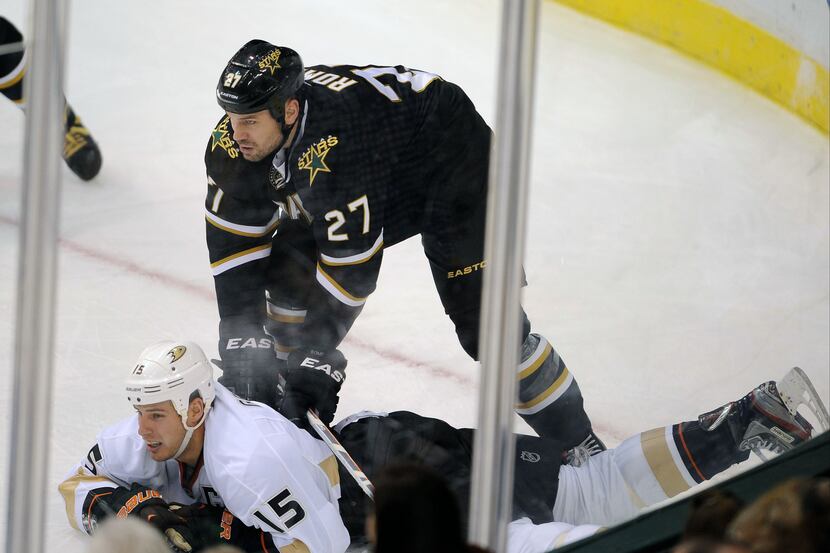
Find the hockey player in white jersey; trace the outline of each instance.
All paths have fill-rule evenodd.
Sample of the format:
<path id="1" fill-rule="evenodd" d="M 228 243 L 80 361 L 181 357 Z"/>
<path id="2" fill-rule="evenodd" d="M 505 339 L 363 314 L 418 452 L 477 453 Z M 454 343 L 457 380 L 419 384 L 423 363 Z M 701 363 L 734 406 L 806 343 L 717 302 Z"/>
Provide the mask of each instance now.
<path id="1" fill-rule="evenodd" d="M 87 457 L 60 486 L 72 526 L 92 534 L 97 523 L 108 516 L 139 516 L 162 530 L 177 550 L 193 552 L 206 543 L 193 526 L 194 509 L 170 510 L 170 503 L 203 504 L 220 508 L 216 522 L 216 538 L 225 538 L 241 544 L 261 540 L 260 528 L 269 539 L 270 551 L 342 552 L 347 548 L 350 538 L 338 514 L 339 482 L 336 460 L 328 448 L 270 408 L 258 403 L 241 400 L 214 381 L 212 368 L 201 349 L 191 342 L 162 342 L 145 349 L 126 382 L 126 396 L 138 413 L 102 431 Z M 243 526 L 258 531 L 238 536 Z M 224 523 L 220 514 L 225 508 L 229 513 Z"/>
<path id="2" fill-rule="evenodd" d="M 127 380 L 125 395 L 138 413 L 103 430 L 85 459 L 73 468 L 59 488 L 64 497 L 70 524 L 86 533 L 93 533 L 98 523 L 108 517 L 139 517 L 159 529 L 167 538 L 173 551 L 195 552 L 212 544 L 229 543 L 247 551 L 293 553 L 341 553 L 352 543 L 364 543 L 363 526 L 366 501 L 356 483 L 340 468 L 328 447 L 266 405 L 239 399 L 214 380 L 212 368 L 198 345 L 188 342 L 163 342 L 145 349 Z M 747 458 L 750 450 L 785 451 L 811 438 L 812 426 L 795 409 L 806 403 L 826 430 L 828 414 L 804 373 L 794 368 L 781 383 L 765 382 L 740 399 L 691 420 L 644 432 L 625 440 L 618 448 L 583 458 L 581 466 L 562 465 L 563 449 L 557 441 L 529 436 L 517 436 L 513 518 L 509 532 L 510 553 L 540 553 L 636 515 L 639 509 L 680 493 Z M 466 516 L 473 431 L 407 412 L 350 416 L 334 428 L 343 444 L 370 477 L 385 464 L 401 460 L 429 465 L 447 478 Z M 298 366 L 326 366 L 320 373 L 341 383 L 345 376 L 345 358 L 331 351 L 322 365 L 305 352 L 293 362 Z"/>

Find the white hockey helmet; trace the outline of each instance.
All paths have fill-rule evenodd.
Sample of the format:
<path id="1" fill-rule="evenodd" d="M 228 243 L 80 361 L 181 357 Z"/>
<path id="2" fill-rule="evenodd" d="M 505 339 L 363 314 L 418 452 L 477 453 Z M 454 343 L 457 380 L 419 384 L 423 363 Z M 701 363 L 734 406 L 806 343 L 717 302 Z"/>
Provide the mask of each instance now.
<path id="1" fill-rule="evenodd" d="M 141 354 L 134 368 L 126 381 L 127 398 L 134 406 L 153 404 L 170 400 L 187 429 L 187 411 L 192 395 L 197 391 L 205 403 L 205 416 L 211 406 L 215 396 L 215 388 L 212 366 L 200 347 L 192 342 L 162 341 L 148 347 Z"/>

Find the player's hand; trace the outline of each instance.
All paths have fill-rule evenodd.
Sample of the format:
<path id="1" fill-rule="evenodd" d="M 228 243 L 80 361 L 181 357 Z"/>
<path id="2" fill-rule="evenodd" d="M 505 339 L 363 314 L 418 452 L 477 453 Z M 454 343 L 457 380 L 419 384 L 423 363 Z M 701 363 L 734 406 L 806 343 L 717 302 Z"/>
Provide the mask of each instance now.
<path id="1" fill-rule="evenodd" d="M 299 427 L 307 430 L 316 437 L 315 433 L 310 429 L 306 414 L 309 409 L 316 409 L 321 420 L 327 424 L 332 423 L 339 400 L 339 392 L 345 378 L 346 359 L 340 351 L 335 349 L 325 352 L 309 349 L 297 349 L 288 356 L 285 388 L 280 410 L 283 415 Z"/>
<path id="2" fill-rule="evenodd" d="M 224 508 L 201 503 L 187 505 L 176 503 L 171 503 L 168 509 L 187 522 L 187 526 L 193 534 L 201 538 L 201 547 L 205 547 L 228 542 L 222 540 L 226 533 L 223 523 L 223 516 L 226 512 Z M 228 513 L 227 519 L 233 520 L 233 516 Z"/>
<path id="3" fill-rule="evenodd" d="M 171 510 L 158 491 L 138 484 L 134 484 L 129 488 L 117 488 L 104 500 L 107 504 L 109 509 L 119 518 L 134 517 L 141 519 L 158 529 L 166 538 L 175 552 L 190 553 L 197 550 L 200 545 L 189 528 L 185 519 L 177 515 Z"/>
<path id="4" fill-rule="evenodd" d="M 222 361 L 221 366 L 224 374 L 217 380 L 241 398 L 260 402 L 275 408 L 279 400 L 278 377 L 279 369 L 285 364 L 276 357 L 273 340 L 265 334 L 261 326 L 229 318 L 220 321 L 220 331 L 219 350 Z"/>
<path id="5" fill-rule="evenodd" d="M 190 528 L 186 519 L 180 516 L 165 503 L 148 505 L 138 509 L 137 516 L 143 519 L 151 525 L 157 528 L 166 538 L 173 551 L 185 553 L 191 553 L 198 550 L 202 545 Z"/>
<path id="6" fill-rule="evenodd" d="M 171 511 L 185 519 L 190 530 L 201 539 L 201 547 L 206 548 L 214 545 L 225 544 L 233 545 L 244 551 L 261 551 L 264 538 L 260 530 L 253 527 L 246 526 L 237 518 L 225 508 L 199 503 L 187 505 L 174 503 L 170 505 Z"/>

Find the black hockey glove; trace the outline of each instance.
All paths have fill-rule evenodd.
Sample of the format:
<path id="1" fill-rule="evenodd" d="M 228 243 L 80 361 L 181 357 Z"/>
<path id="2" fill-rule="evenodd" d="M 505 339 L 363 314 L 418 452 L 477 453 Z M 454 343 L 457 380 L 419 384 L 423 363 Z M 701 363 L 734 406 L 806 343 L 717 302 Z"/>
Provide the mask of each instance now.
<path id="1" fill-rule="evenodd" d="M 261 402 L 275 409 L 279 401 L 278 378 L 279 369 L 285 364 L 276 357 L 273 340 L 265 334 L 262 328 L 250 323 L 241 323 L 231 318 L 220 321 L 220 332 L 219 349 L 223 375 L 217 380 L 241 398 Z"/>
<path id="2" fill-rule="evenodd" d="M 323 423 L 330 424 L 333 420 L 339 399 L 338 394 L 345 378 L 346 359 L 338 349 L 325 352 L 308 349 L 298 349 L 290 354 L 287 361 L 287 370 L 284 394 L 279 411 L 297 426 L 306 430 L 316 437 L 308 422 L 306 412 L 310 409 L 315 409 Z"/>
<path id="3" fill-rule="evenodd" d="M 170 510 L 183 518 L 194 535 L 198 535 L 202 539 L 201 546 L 205 548 L 221 544 L 232 545 L 246 551 L 262 551 L 263 534 L 259 529 L 245 525 L 231 513 L 224 508 L 200 503 L 185 505 L 175 504 L 170 504 Z M 266 544 L 271 542 L 265 539 Z"/>
<path id="4" fill-rule="evenodd" d="M 202 543 L 191 530 L 184 518 L 176 514 L 162 498 L 158 491 L 134 483 L 129 489 L 123 488 L 118 488 L 102 500 L 116 517 L 123 518 L 130 516 L 139 518 L 158 529 L 166 538 L 171 549 L 176 552 L 189 553 L 196 551 L 202 547 Z"/>

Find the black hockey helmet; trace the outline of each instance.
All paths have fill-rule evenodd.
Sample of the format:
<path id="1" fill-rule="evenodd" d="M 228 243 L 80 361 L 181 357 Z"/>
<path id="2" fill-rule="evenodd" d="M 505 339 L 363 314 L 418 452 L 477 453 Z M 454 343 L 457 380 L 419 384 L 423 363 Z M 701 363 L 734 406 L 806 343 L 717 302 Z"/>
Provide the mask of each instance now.
<path id="1" fill-rule="evenodd" d="M 278 122 L 284 123 L 284 105 L 286 100 L 297 95 L 304 82 L 304 67 L 300 55 L 292 49 L 273 45 L 263 40 L 254 39 L 248 42 L 234 54 L 221 74 L 216 91 L 217 101 L 224 110 L 231 113 L 246 114 L 268 109 Z"/>

